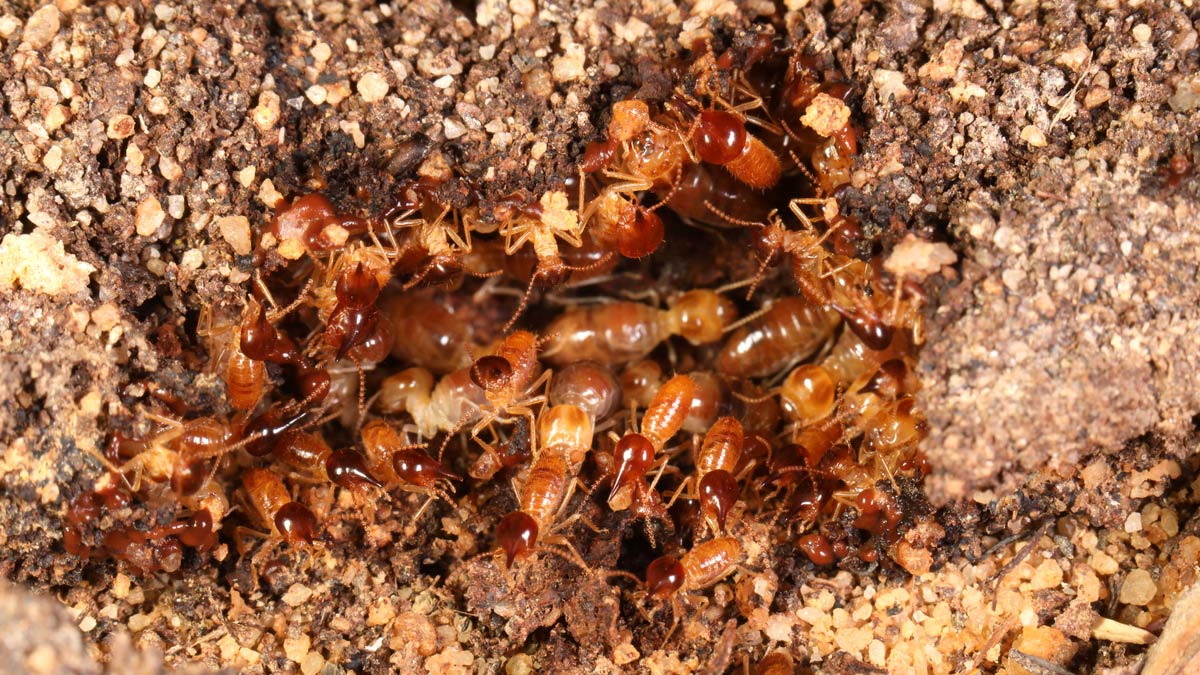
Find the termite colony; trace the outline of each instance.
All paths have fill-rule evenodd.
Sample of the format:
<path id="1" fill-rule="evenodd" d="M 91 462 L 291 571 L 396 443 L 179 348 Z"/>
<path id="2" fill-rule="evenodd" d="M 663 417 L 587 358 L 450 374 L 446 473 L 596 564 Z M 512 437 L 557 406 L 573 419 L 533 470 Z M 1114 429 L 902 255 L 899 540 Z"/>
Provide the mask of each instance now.
<path id="1" fill-rule="evenodd" d="M 225 384 L 225 404 L 198 416 L 185 399 L 156 389 L 139 438 L 112 431 L 101 459 L 109 470 L 100 487 L 75 497 L 64 521 L 66 549 L 80 556 L 108 556 L 141 573 L 178 570 L 192 550 L 201 557 L 228 543 L 251 560 L 281 550 L 330 546 L 331 504 L 312 505 L 313 486 L 342 488 L 369 520 L 378 508 L 407 509 L 408 529 L 438 527 L 430 512 L 482 512 L 479 493 L 504 493 L 487 554 L 510 575 L 535 553 L 553 553 L 583 568 L 637 577 L 638 601 L 677 601 L 757 562 L 748 559 L 740 537 L 749 522 L 771 524 L 777 556 L 811 568 L 837 565 L 858 570 L 896 559 L 903 533 L 927 514 L 920 485 L 929 468 L 919 447 L 928 426 L 917 404 L 916 354 L 924 336 L 920 281 L 886 270 L 880 244 L 839 208 L 838 191 L 849 183 L 859 138 L 849 107 L 854 89 L 834 77 L 826 59 L 765 32 L 721 45 L 699 44 L 688 58 L 663 64 L 650 85 L 611 105 L 603 135 L 583 148 L 579 175 L 535 199 L 519 193 L 483 209 L 479 191 L 422 142 L 412 141 L 414 175 L 400 177 L 393 208 L 363 217 L 315 192 L 281 203 L 258 237 L 254 272 L 240 307 L 205 307 L 195 328 L 207 365 Z M 616 564 L 588 559 L 580 540 L 616 536 L 635 551 Z M 150 527 L 112 524 L 131 501 L 154 505 L 157 521 Z"/>

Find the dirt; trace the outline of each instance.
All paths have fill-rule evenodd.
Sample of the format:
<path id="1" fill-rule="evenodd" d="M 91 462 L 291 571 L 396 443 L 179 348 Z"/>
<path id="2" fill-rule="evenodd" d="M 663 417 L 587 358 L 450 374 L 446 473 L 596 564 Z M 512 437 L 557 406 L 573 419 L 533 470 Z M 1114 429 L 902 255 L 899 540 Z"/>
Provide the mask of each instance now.
<path id="1" fill-rule="evenodd" d="M 37 601 L 11 611 L 48 631 L 7 649 L 30 670 L 94 672 L 142 652 L 150 665 L 267 672 L 377 672 L 424 667 L 432 672 L 593 672 L 740 671 L 742 658 L 782 645 L 823 672 L 948 672 L 977 665 L 989 672 L 1055 672 L 1038 663 L 1092 673 L 1140 662 L 1144 645 L 1096 638 L 1091 627 L 1098 615 L 1156 633 L 1195 574 L 1177 554 L 1197 551 L 1196 416 L 1200 411 L 1199 181 L 1188 167 L 1199 161 L 1197 9 L 1188 3 L 893 2 L 682 3 L 513 2 L 376 4 L 82 3 L 0 6 L 0 251 L 20 251 L 28 263 L 0 267 L 0 442 L 0 545 L 4 577 L 60 602 Z M 961 259 L 953 279 L 933 278 L 921 400 L 934 432 L 924 446 L 935 468 L 926 485 L 947 534 L 934 572 L 921 576 L 820 570 L 771 549 L 752 523 L 737 534 L 757 546 L 748 568 L 778 570 L 780 590 L 756 613 L 725 583 L 667 639 L 667 620 L 641 621 L 608 579 L 584 578 L 553 557 L 532 565 L 513 590 L 482 557 L 465 561 L 447 577 L 429 574 L 488 536 L 472 518 L 508 498 L 501 490 L 407 534 L 403 526 L 419 499 L 378 509 L 375 547 L 338 546 L 319 554 L 285 552 L 267 567 L 226 549 L 212 565 L 190 560 L 178 575 L 133 579 L 110 562 L 81 562 L 63 551 L 61 518 L 69 498 L 92 487 L 102 470 L 94 458 L 109 428 L 136 428 L 151 383 L 185 396 L 200 411 L 220 400 L 222 383 L 187 357 L 201 306 L 235 302 L 254 265 L 224 218 L 243 215 L 260 232 L 275 198 L 322 186 L 334 199 L 382 210 L 397 179 L 438 152 L 493 204 L 518 191 L 534 196 L 569 176 L 615 100 L 657 81 L 644 55 L 666 58 L 708 31 L 723 39 L 775 14 L 810 51 L 830 54 L 853 86 L 855 119 L 865 130 L 852 184 L 838 199 L 892 245 L 910 231 L 949 242 Z M 1153 571 L 1159 588 L 1145 605 L 1122 602 L 1121 584 L 1133 569 Z M 589 536 L 590 556 L 617 566 L 614 542 Z M 726 610 L 745 616 L 732 658 L 727 652 Z M 329 492 L 327 510 L 357 514 L 357 505 Z M 9 587 L 2 603 L 25 605 L 26 591 Z"/>

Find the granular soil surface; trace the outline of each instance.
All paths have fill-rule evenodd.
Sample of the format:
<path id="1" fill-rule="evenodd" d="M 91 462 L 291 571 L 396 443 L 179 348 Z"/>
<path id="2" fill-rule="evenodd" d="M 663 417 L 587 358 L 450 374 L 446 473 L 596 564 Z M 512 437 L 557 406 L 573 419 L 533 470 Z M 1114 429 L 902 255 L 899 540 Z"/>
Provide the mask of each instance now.
<path id="1" fill-rule="evenodd" d="M 1199 10 L 1190 2 L 744 2 L 434 2 L 82 3 L 0 3 L 0 401 L 0 539 L 2 626 L 37 626 L 21 640 L 0 640 L 4 661 L 29 672 L 235 671 L 250 672 L 735 672 L 773 646 L 820 672 L 1140 672 L 1173 672 L 1146 642 L 1172 644 L 1164 627 L 1196 580 L 1200 538 L 1197 416 L 1200 406 L 1200 188 L 1192 168 L 1200 158 Z M 769 21 L 834 61 L 854 88 L 854 114 L 865 131 L 851 184 L 838 199 L 891 246 L 910 231 L 948 242 L 960 258 L 953 275 L 931 278 L 928 341 L 921 355 L 924 407 L 931 423 L 929 492 L 944 534 L 932 572 L 849 572 L 775 559 L 766 526 L 748 524 L 742 536 L 752 572 L 717 586 L 669 637 L 667 621 L 630 621 L 612 584 L 545 556 L 509 584 L 480 552 L 488 536 L 477 516 L 505 506 L 487 501 L 437 512 L 437 521 L 405 532 L 410 504 L 382 508 L 363 528 L 375 546 L 335 545 L 317 555 L 285 550 L 268 562 L 222 550 L 214 564 L 188 564 L 175 576 L 132 577 L 110 561 L 81 561 L 63 551 L 61 518 L 71 497 L 91 488 L 103 471 L 94 458 L 111 424 L 134 419 L 154 382 L 201 410 L 220 399 L 222 383 L 187 359 L 199 307 L 234 302 L 254 267 L 243 232 L 266 224 L 274 199 L 320 187 L 334 199 L 381 211 L 396 181 L 432 155 L 474 180 L 487 206 L 521 192 L 533 198 L 575 172 L 585 144 L 604 128 L 611 103 L 656 82 L 651 64 L 708 35 L 723 41 Z M 358 526 L 353 499 L 326 490 L 333 539 Z M 616 559 L 611 539 L 593 539 L 589 559 Z"/>

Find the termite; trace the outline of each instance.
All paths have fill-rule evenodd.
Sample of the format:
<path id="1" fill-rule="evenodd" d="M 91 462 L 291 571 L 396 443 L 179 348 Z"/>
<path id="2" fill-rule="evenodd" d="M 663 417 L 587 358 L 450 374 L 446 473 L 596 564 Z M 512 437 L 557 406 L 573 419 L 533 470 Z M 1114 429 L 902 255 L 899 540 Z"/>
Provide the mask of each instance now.
<path id="1" fill-rule="evenodd" d="M 439 498 L 451 505 L 455 503 L 450 494 L 454 489 L 453 483 L 462 480 L 459 476 L 443 468 L 441 464 L 424 451 L 425 445 L 406 443 L 391 424 L 379 419 L 366 423 L 361 430 L 361 438 L 368 458 L 371 471 L 389 485 L 396 485 L 405 490 L 426 495 L 427 499 L 414 516 L 413 522 L 417 521 L 434 498 Z"/>
<path id="2" fill-rule="evenodd" d="M 680 430 L 692 400 L 695 388 L 695 382 L 688 375 L 676 375 L 665 383 L 658 391 L 642 417 L 639 433 L 626 433 L 613 449 L 616 471 L 607 501 L 612 510 L 623 510 L 635 502 L 640 503 L 651 497 L 652 490 L 645 485 L 643 477 L 670 438 Z"/>
<path id="3" fill-rule="evenodd" d="M 317 536 L 318 524 L 316 517 L 306 506 L 293 500 L 279 476 L 270 470 L 262 468 L 249 468 L 242 474 L 242 486 L 253 516 L 259 525 L 267 528 L 269 536 L 275 536 L 291 545 L 311 544 Z"/>
<path id="4" fill-rule="evenodd" d="M 734 503 L 738 500 L 740 489 L 735 476 L 741 457 L 743 441 L 743 429 L 741 423 L 734 417 L 721 417 L 715 421 L 704 437 L 694 459 L 694 475 L 687 477 L 667 504 L 668 509 L 680 495 L 691 489 L 690 497 L 699 501 L 702 519 L 712 531 L 724 533 L 727 516 Z"/>
<path id="5" fill-rule="evenodd" d="M 586 269 L 568 265 L 559 253 L 559 239 L 579 249 L 583 244 L 582 237 L 583 225 L 577 213 L 568 207 L 568 197 L 562 192 L 546 192 L 540 201 L 521 210 L 519 216 L 505 223 L 500 227 L 499 232 L 505 239 L 505 254 L 512 255 L 527 243 L 531 245 L 538 262 L 517 310 L 502 329 L 505 333 L 513 326 L 526 307 L 535 284 L 539 282 L 546 287 L 553 287 L 565 282 L 570 272 Z M 610 255 L 586 267 L 596 267 L 605 263 Z"/>
<path id="6" fill-rule="evenodd" d="M 736 317 L 736 309 L 728 299 L 710 290 L 700 289 L 687 292 L 673 299 L 666 310 L 635 302 L 614 302 L 569 309 L 550 323 L 546 330 L 547 346 L 542 357 L 559 366 L 585 359 L 608 364 L 620 364 L 643 358 L 671 335 L 680 335 L 696 346 L 719 340 L 725 329 Z"/>
<path id="7" fill-rule="evenodd" d="M 717 369 L 721 373 L 743 377 L 763 377 L 779 371 L 789 364 L 808 358 L 829 341 L 840 322 L 837 314 L 800 297 L 789 297 L 772 303 L 768 310 L 749 325 L 739 328 L 727 339 L 716 360 Z"/>
<path id="8" fill-rule="evenodd" d="M 539 546 L 560 545 L 570 551 L 573 560 L 584 568 L 588 567 L 569 540 L 554 533 L 577 517 L 557 522 L 569 502 L 577 483 L 577 473 L 591 446 L 593 429 L 589 415 L 576 406 L 560 405 L 544 410 L 537 425 L 542 449 L 517 490 L 518 509 L 504 517 L 496 527 L 496 540 L 505 556 L 506 567 L 511 567 L 514 561 L 526 557 Z"/>
<path id="9" fill-rule="evenodd" d="M 736 571 L 744 553 L 739 541 L 732 537 L 718 537 L 698 544 L 678 558 L 669 555 L 658 558 L 649 565 L 646 571 L 646 591 L 651 598 L 660 601 L 670 600 L 673 608 L 673 623 L 668 635 L 673 632 L 679 621 L 679 598 L 710 587 Z"/>

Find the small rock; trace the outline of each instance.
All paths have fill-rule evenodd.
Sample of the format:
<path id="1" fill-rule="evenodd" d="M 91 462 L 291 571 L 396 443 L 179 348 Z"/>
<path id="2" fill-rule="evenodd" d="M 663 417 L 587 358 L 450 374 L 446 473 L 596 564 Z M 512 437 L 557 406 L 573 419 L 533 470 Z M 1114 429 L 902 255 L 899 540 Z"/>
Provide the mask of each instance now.
<path id="1" fill-rule="evenodd" d="M 819 134 L 828 137 L 845 127 L 849 120 L 851 112 L 844 102 L 839 99 L 824 93 L 819 93 L 810 103 L 801 119 L 802 123 L 811 128 Z"/>
<path id="2" fill-rule="evenodd" d="M 955 39 L 950 39 L 942 48 L 938 55 L 932 60 L 921 66 L 918 71 L 918 76 L 923 79 L 931 80 L 936 82 L 949 80 L 953 78 L 965 53 L 963 40 Z"/>
<path id="3" fill-rule="evenodd" d="M 1031 580 L 1031 587 L 1033 591 L 1050 589 L 1059 587 L 1063 580 L 1063 573 L 1059 564 L 1055 561 L 1051 559 L 1046 559 L 1037 567 Z"/>
<path id="4" fill-rule="evenodd" d="M 586 75 L 585 65 L 586 61 L 586 52 L 583 46 L 577 43 L 567 45 L 562 55 L 552 59 L 552 75 L 556 81 L 564 82 L 583 79 Z"/>
<path id="5" fill-rule="evenodd" d="M 406 612 L 398 615 L 392 626 L 389 648 L 395 650 L 411 649 L 421 656 L 426 657 L 435 653 L 437 645 L 437 635 L 434 625 L 427 616 L 416 612 Z"/>
<path id="6" fill-rule="evenodd" d="M 1178 113 L 1190 112 L 1200 106 L 1200 74 L 1195 74 L 1188 78 L 1182 79 L 1177 83 L 1175 92 L 1168 100 L 1171 109 Z"/>
<path id="7" fill-rule="evenodd" d="M 872 81 L 876 89 L 877 95 L 881 103 L 887 104 L 891 102 L 903 102 L 911 99 L 911 92 L 905 84 L 903 74 L 898 71 L 883 69 L 876 69 L 872 74 Z"/>
<path id="8" fill-rule="evenodd" d="M 325 87 L 319 84 L 315 84 L 305 89 L 305 95 L 314 106 L 320 106 L 326 101 L 327 91 Z"/>
<path id="9" fill-rule="evenodd" d="M 246 255 L 251 252 L 252 246 L 249 222 L 245 216 L 228 216 L 220 218 L 217 222 L 218 230 L 237 255 Z"/>
<path id="10" fill-rule="evenodd" d="M 1138 606 L 1147 606 L 1157 593 L 1157 586 L 1152 576 L 1148 571 L 1141 569 L 1135 569 L 1128 573 L 1122 583 L 1118 598 L 1121 603 Z"/>
<path id="11" fill-rule="evenodd" d="M 92 322 L 101 331 L 106 332 L 112 329 L 120 320 L 120 311 L 114 303 L 109 302 L 103 304 L 99 307 L 91 312 L 90 318 Z"/>
<path id="12" fill-rule="evenodd" d="M 300 663 L 300 670 L 303 675 L 314 675 L 320 671 L 325 664 L 325 659 L 318 651 L 310 651 L 303 659 Z"/>
<path id="13" fill-rule="evenodd" d="M 368 103 L 373 103 L 381 100 L 388 94 L 388 83 L 384 76 L 378 73 L 372 72 L 367 72 L 360 77 L 357 83 L 357 90 L 362 99 Z"/>
<path id="14" fill-rule="evenodd" d="M 1151 29 L 1146 23 L 1139 23 L 1133 27 L 1132 32 L 1133 37 L 1140 45 L 1148 45 L 1153 34 Z"/>
<path id="15" fill-rule="evenodd" d="M 188 250 L 181 256 L 180 263 L 180 267 L 186 270 L 193 271 L 199 269 L 204 263 L 203 253 L 198 249 L 193 248 Z"/>
<path id="16" fill-rule="evenodd" d="M 269 131 L 277 124 L 280 118 L 280 98 L 274 91 L 263 91 L 259 97 L 259 103 L 251 112 L 251 117 L 256 126 L 263 132 Z"/>
<path id="17" fill-rule="evenodd" d="M 1043 131 L 1034 125 L 1030 124 L 1023 127 L 1020 133 L 1020 138 L 1026 142 L 1031 146 L 1036 148 L 1045 147 L 1047 144 L 1047 140 Z"/>
<path id="18" fill-rule="evenodd" d="M 444 131 L 446 139 L 451 140 L 461 137 L 467 132 L 467 128 L 462 124 L 451 118 L 446 118 L 443 122 Z"/>
<path id="19" fill-rule="evenodd" d="M 165 220 L 166 215 L 159 200 L 155 197 L 151 196 L 141 202 L 135 213 L 134 223 L 137 234 L 144 237 L 149 237 L 156 233 Z"/>
<path id="20" fill-rule="evenodd" d="M 61 13 L 54 4 L 46 4 L 31 15 L 26 25 L 22 36 L 23 40 L 36 49 L 41 49 L 47 46 L 59 32 L 61 25 Z"/>
<path id="21" fill-rule="evenodd" d="M 303 634 L 298 637 L 285 639 L 283 644 L 284 654 L 288 659 L 297 663 L 301 663 L 308 654 L 310 648 L 311 640 L 308 635 Z"/>
<path id="22" fill-rule="evenodd" d="M 118 114 L 109 119 L 106 131 L 107 138 L 120 140 L 127 138 L 133 135 L 136 127 L 134 119 L 130 115 L 124 114 Z"/>
<path id="23" fill-rule="evenodd" d="M 283 602 L 291 607 L 296 607 L 305 603 L 310 599 L 313 594 L 312 589 L 300 583 L 295 583 L 286 591 L 282 598 Z"/>
<path id="24" fill-rule="evenodd" d="M 56 144 L 50 147 L 42 158 L 42 163 L 45 168 L 52 172 L 56 172 L 61 167 L 63 159 L 63 152 L 62 147 Z"/>

